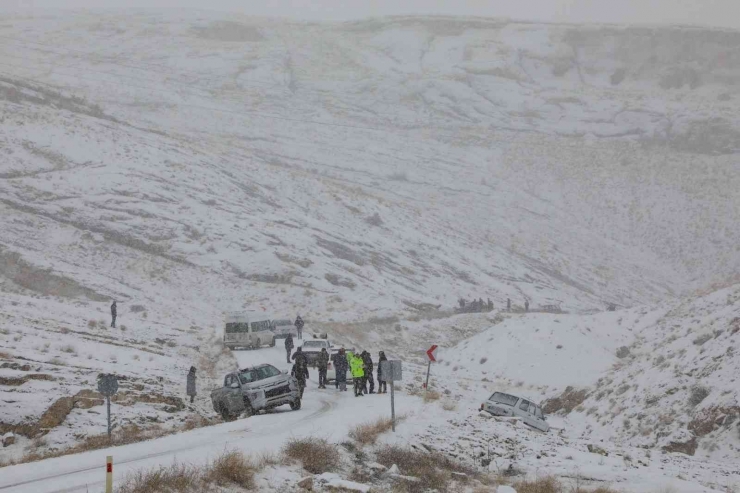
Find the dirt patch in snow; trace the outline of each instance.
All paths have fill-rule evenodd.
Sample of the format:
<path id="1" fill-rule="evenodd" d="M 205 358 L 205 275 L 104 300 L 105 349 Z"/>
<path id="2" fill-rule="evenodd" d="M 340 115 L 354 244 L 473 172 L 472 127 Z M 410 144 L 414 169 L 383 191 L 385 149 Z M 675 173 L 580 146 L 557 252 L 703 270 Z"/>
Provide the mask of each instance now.
<path id="1" fill-rule="evenodd" d="M 566 414 L 568 414 L 583 403 L 588 396 L 588 391 L 584 389 L 577 390 L 573 387 L 569 386 L 565 390 L 560 396 L 549 399 L 544 402 L 542 408 L 544 413 L 553 414 L 562 411 Z"/>

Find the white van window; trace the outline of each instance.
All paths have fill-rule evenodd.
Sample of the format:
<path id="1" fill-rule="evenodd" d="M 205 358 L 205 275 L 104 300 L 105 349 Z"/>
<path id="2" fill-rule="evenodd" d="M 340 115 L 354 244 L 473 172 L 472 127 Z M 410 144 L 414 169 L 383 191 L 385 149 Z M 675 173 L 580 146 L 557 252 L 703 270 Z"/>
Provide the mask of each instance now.
<path id="1" fill-rule="evenodd" d="M 538 406 L 537 405 L 535 415 L 540 418 L 543 418 L 543 416 L 541 408 Z"/>
<path id="2" fill-rule="evenodd" d="M 524 400 L 522 400 L 522 402 L 519 407 L 521 409 L 519 410 L 527 411 L 528 413 L 528 409 L 530 404 L 528 401 Z"/>
<path id="3" fill-rule="evenodd" d="M 533 415 L 537 414 L 536 413 L 536 407 L 534 404 L 530 403 L 528 412 Z"/>

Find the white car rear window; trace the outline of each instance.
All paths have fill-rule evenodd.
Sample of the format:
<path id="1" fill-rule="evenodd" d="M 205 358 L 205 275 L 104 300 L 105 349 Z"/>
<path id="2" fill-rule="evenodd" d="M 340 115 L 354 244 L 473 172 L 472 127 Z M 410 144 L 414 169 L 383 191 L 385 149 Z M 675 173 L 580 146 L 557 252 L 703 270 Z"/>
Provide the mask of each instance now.
<path id="1" fill-rule="evenodd" d="M 496 392 L 488 399 L 491 401 L 508 405 L 513 407 L 517 402 L 520 398 L 504 393 Z"/>
<path id="2" fill-rule="evenodd" d="M 304 348 L 311 347 L 326 347 L 326 343 L 322 341 L 305 341 L 303 345 Z"/>

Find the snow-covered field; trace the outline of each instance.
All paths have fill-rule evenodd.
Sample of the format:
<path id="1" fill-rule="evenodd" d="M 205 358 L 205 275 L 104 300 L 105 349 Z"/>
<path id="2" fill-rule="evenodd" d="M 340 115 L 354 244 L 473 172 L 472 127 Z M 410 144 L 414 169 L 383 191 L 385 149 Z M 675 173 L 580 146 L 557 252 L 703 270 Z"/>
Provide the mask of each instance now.
<path id="1" fill-rule="evenodd" d="M 58 451 L 105 431 L 104 407 L 94 389 L 98 373 L 114 372 L 126 378 L 113 408 L 117 429 L 183 430 L 194 415 L 212 416 L 208 394 L 226 370 L 260 361 L 282 361 L 280 348 L 233 355 L 219 345 L 224 311 L 247 309 L 290 319 L 300 312 L 311 331 L 328 332 L 335 341 L 404 359 L 409 369 L 398 401 L 412 416 L 392 439 L 427 443 L 466 458 L 489 441 L 514 443 L 516 463 L 530 473 L 581 474 L 629 491 L 651 491 L 670 484 L 679 491 L 722 491 L 740 482 L 738 376 L 740 233 L 740 174 L 737 166 L 740 33 L 725 30 L 524 24 L 481 19 L 403 17 L 331 24 L 295 23 L 210 13 L 149 12 L 5 16 L 0 21 L 0 435 L 16 432 L 16 443 L 0 450 L 0 462 Z M 329 392 L 311 392 L 302 411 L 254 417 L 269 431 L 233 445 L 249 452 L 279 449 L 286 437 L 315 432 L 340 441 L 350 427 L 387 411 L 375 395 L 368 406 Z M 252 437 L 251 419 L 116 448 L 122 472 L 183 458 L 204 462 L 239 433 Z M 497 388 L 553 402 L 569 386 L 580 402 L 552 419 L 563 430 L 545 435 L 476 415 L 481 399 Z M 2 469 L 3 486 L 47 475 L 37 491 L 54 491 L 100 481 L 94 470 L 103 451 Z M 433 342 L 444 347 L 432 381 L 458 405 L 455 412 L 413 397 L 424 369 L 423 350 Z M 459 297 L 492 299 L 496 310 L 486 314 L 453 315 Z M 190 365 L 198 366 L 200 394 L 192 406 L 184 399 L 185 375 Z M 605 460 L 584 451 L 594 442 L 614 452 Z M 109 328 L 109 304 L 119 303 L 118 328 Z M 569 313 L 542 313 L 547 304 Z M 520 313 L 526 299 L 536 313 Z M 511 460 L 511 451 L 501 450 L 500 462 Z M 301 471 L 281 471 L 292 482 Z M 510 297 L 515 313 L 501 311 Z"/>

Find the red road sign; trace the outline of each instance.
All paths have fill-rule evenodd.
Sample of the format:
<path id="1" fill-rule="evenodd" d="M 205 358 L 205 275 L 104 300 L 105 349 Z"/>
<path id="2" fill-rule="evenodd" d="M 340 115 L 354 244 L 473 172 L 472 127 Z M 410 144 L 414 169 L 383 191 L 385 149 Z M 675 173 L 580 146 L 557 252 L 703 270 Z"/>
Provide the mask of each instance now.
<path id="1" fill-rule="evenodd" d="M 436 362 L 436 353 L 438 346 L 436 345 L 432 345 L 426 353 L 428 357 L 431 362 Z"/>

